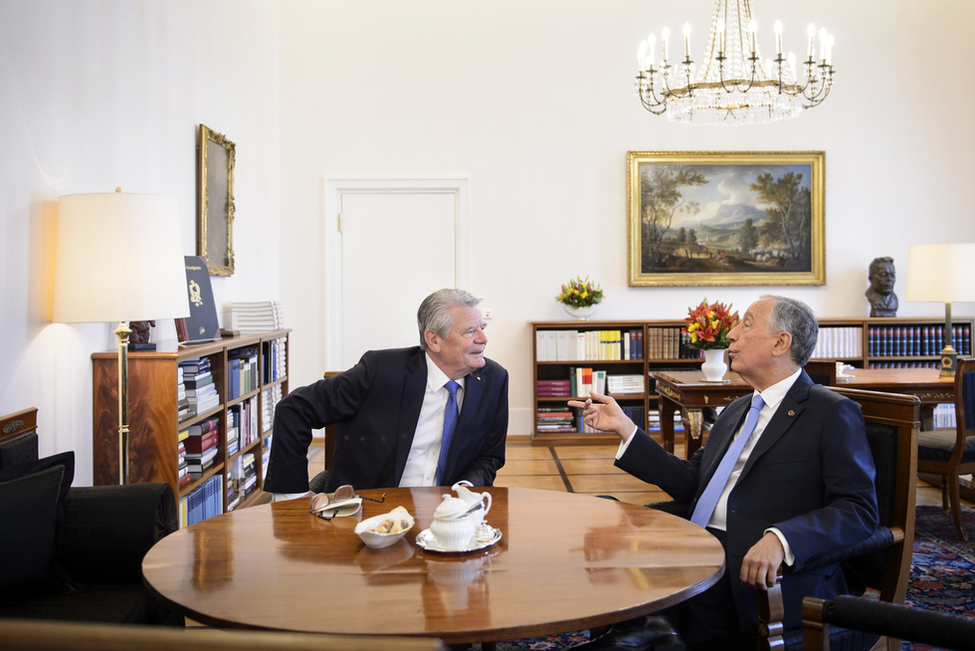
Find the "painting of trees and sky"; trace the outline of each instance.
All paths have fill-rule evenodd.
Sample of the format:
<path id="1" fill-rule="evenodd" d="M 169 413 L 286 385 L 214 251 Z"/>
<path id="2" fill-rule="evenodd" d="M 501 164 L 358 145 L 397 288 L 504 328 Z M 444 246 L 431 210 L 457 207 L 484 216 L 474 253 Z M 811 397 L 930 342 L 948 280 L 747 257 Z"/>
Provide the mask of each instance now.
<path id="1" fill-rule="evenodd" d="M 821 237 L 821 205 L 814 211 L 814 193 L 820 191 L 813 179 L 814 162 L 714 162 L 696 163 L 690 157 L 687 162 L 639 162 L 629 172 L 637 174 L 637 179 L 631 179 L 631 194 L 638 195 L 638 205 L 631 205 L 631 240 L 631 256 L 639 253 L 639 266 L 632 269 L 639 274 L 731 274 L 740 279 L 742 274 L 810 274 L 818 270 L 817 234 Z M 753 284 L 746 279 L 739 284 Z"/>

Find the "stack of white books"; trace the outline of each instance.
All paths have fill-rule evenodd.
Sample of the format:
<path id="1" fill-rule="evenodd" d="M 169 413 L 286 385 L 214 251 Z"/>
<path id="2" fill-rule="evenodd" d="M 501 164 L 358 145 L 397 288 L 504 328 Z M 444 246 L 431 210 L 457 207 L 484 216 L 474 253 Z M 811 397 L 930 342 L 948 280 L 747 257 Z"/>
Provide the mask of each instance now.
<path id="1" fill-rule="evenodd" d="M 238 332 L 242 334 L 251 334 L 279 330 L 284 328 L 282 309 L 282 304 L 278 301 L 259 301 L 257 302 L 231 302 L 228 309 L 224 311 L 224 329 Z"/>

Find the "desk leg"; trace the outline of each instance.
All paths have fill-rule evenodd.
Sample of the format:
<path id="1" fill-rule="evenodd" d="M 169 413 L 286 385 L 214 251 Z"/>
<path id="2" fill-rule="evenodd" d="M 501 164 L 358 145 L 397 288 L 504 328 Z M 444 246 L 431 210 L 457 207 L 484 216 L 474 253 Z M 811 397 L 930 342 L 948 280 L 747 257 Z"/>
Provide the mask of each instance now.
<path id="1" fill-rule="evenodd" d="M 683 419 L 685 431 L 685 459 L 689 459 L 701 446 L 702 442 L 703 422 L 703 409 L 692 409 L 684 408 L 683 413 Z"/>
<path id="2" fill-rule="evenodd" d="M 935 429 L 934 424 L 934 412 L 936 405 L 932 404 L 922 403 L 920 407 L 921 431 L 932 431 Z"/>
<path id="3" fill-rule="evenodd" d="M 673 453 L 675 436 L 674 427 L 674 415 L 676 410 L 677 404 L 667 397 L 661 394 L 658 407 L 659 411 L 660 429 L 662 441 L 662 447 L 668 452 Z"/>

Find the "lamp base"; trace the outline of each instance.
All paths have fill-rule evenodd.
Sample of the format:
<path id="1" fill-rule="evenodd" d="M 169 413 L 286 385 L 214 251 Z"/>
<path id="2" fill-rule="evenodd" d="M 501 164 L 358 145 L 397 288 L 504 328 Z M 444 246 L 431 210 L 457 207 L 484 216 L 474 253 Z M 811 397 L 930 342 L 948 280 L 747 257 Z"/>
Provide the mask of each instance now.
<path id="1" fill-rule="evenodd" d="M 940 378 L 947 378 L 954 377 L 957 364 L 957 360 L 958 356 L 956 351 L 950 346 L 946 346 L 942 351 L 940 357 Z"/>

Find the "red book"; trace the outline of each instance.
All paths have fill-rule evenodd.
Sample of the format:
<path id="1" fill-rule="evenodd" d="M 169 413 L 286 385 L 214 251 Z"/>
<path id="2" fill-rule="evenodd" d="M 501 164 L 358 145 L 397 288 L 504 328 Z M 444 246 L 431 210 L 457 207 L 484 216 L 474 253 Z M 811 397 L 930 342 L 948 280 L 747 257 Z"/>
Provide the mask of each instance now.
<path id="1" fill-rule="evenodd" d="M 199 454 L 217 445 L 218 432 L 210 432 L 202 436 L 190 436 L 185 441 L 185 448 L 188 453 Z"/>

